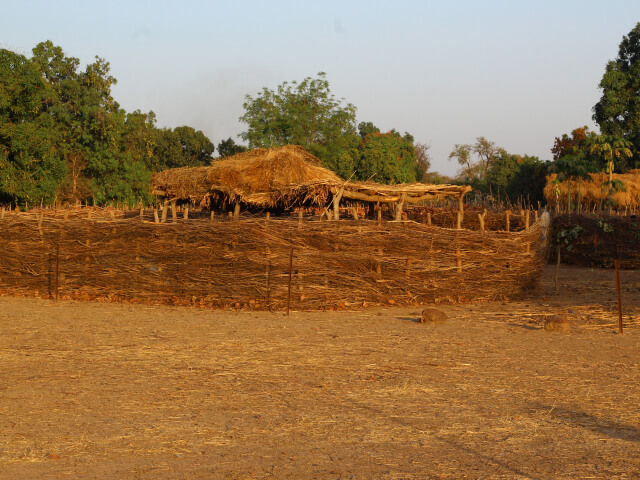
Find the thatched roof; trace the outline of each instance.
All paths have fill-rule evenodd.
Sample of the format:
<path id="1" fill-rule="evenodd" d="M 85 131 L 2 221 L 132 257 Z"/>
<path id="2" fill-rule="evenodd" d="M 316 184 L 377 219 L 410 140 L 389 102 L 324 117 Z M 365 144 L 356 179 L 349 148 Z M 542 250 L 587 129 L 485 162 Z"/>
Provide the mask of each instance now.
<path id="1" fill-rule="evenodd" d="M 285 206 L 311 204 L 325 206 L 330 198 L 337 194 L 346 199 L 361 201 L 391 203 L 401 201 L 413 203 L 432 198 L 452 196 L 459 198 L 472 189 L 468 186 L 412 184 L 384 185 L 371 182 L 357 182 L 345 181 L 334 173 L 322 167 L 319 160 L 299 146 L 291 145 L 277 148 L 252 150 L 215 162 L 210 167 L 180 168 L 167 170 L 152 175 L 153 193 L 172 200 L 186 200 L 203 205 L 208 205 L 212 197 L 231 203 L 240 202 L 260 207 Z"/>

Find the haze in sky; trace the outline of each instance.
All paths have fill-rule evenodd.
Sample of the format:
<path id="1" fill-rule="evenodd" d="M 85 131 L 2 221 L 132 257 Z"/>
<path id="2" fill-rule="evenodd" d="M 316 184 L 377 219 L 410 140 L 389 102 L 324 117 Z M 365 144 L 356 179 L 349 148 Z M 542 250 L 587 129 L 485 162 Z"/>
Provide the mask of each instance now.
<path id="1" fill-rule="evenodd" d="M 47 39 L 62 47 L 67 55 L 80 58 L 83 69 L 97 54 L 111 63 L 111 74 L 119 81 L 111 93 L 125 110 L 155 111 L 159 127 L 189 125 L 204 132 L 215 144 L 230 136 L 234 138 L 246 127 L 237 119 L 242 115 L 244 96 L 257 94 L 263 87 L 275 88 L 278 84 L 326 72 L 333 94 L 357 106 L 358 121 L 371 121 L 383 131 L 393 128 L 431 146 L 432 169 L 452 176 L 459 166 L 446 160 L 455 143 L 472 143 L 482 135 L 515 154 L 527 154 L 550 160 L 554 138 L 586 124 L 594 129 L 591 109 L 601 96 L 598 87 L 607 62 L 617 57 L 619 41 L 640 21 L 640 2 L 636 0 L 583 1 L 565 0 L 523 2 L 514 0 L 440 1 L 327 0 L 320 2 L 284 0 L 188 1 L 5 1 L 0 2 L 3 19 L 0 46 L 30 56 L 32 47 Z"/>

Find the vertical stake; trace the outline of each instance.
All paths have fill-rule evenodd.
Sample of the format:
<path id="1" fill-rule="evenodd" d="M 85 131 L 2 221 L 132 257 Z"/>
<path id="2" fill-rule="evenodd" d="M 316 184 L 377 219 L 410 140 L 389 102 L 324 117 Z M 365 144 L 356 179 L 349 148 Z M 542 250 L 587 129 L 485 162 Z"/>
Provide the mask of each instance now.
<path id="1" fill-rule="evenodd" d="M 56 241 L 56 247 L 55 268 L 55 298 L 56 302 L 58 300 L 59 282 L 59 256 L 60 250 L 59 239 L 57 243 Z"/>
<path id="2" fill-rule="evenodd" d="M 291 249 L 290 256 L 289 269 L 288 288 L 287 309 L 286 315 L 289 316 L 290 314 L 290 308 L 291 292 L 292 276 L 293 256 L 294 250 L 292 246 Z"/>
<path id="3" fill-rule="evenodd" d="M 558 246 L 557 249 L 557 261 L 555 275 L 555 290 L 557 294 L 558 292 L 558 276 L 559 268 L 561 261 L 560 250 L 560 246 Z"/>
<path id="4" fill-rule="evenodd" d="M 616 259 L 615 261 L 616 283 L 617 296 L 618 310 L 618 318 L 619 334 L 623 334 L 622 308 L 621 299 L 620 276 L 620 261 Z"/>

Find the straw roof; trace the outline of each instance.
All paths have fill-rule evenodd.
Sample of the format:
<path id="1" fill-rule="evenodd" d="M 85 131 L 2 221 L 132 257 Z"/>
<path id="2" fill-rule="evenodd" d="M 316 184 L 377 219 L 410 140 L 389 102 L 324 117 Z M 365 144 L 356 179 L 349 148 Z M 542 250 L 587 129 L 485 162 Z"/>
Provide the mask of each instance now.
<path id="1" fill-rule="evenodd" d="M 171 200 L 185 200 L 207 206 L 213 198 L 231 203 L 240 202 L 260 207 L 287 206 L 305 204 L 326 205 L 331 197 L 338 194 L 347 200 L 390 203 L 402 201 L 412 203 L 433 198 L 452 196 L 460 198 L 472 188 L 467 186 L 413 184 L 384 185 L 371 182 L 353 182 L 344 180 L 334 173 L 321 166 L 320 160 L 299 146 L 290 145 L 276 148 L 252 150 L 215 162 L 210 167 L 179 168 L 166 170 L 152 175 L 153 193 Z"/>

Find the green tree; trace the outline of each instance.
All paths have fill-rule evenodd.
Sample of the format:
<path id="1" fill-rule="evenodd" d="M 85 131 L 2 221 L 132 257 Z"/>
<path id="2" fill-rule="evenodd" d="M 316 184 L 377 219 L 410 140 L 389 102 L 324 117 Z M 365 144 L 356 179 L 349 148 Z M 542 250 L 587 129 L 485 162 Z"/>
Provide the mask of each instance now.
<path id="1" fill-rule="evenodd" d="M 218 143 L 217 147 L 220 158 L 224 158 L 228 157 L 247 151 L 247 149 L 245 146 L 236 144 L 234 140 L 230 136 L 229 138 Z"/>
<path id="2" fill-rule="evenodd" d="M 404 137 L 394 130 L 387 133 L 371 133 L 366 135 L 362 143 L 362 151 L 358 173 L 358 178 L 362 180 L 371 179 L 376 182 L 393 184 L 415 182 L 416 178 L 417 157 L 413 143 L 413 137 L 406 133 Z"/>
<path id="3" fill-rule="evenodd" d="M 476 170 L 474 167 L 474 163 L 471 155 L 473 148 L 471 145 L 465 144 L 455 144 L 453 149 L 448 156 L 449 161 L 455 159 L 462 168 L 462 173 L 466 181 L 470 181 L 477 177 Z"/>
<path id="4" fill-rule="evenodd" d="M 342 136 L 355 134 L 355 116 L 356 108 L 350 103 L 344 104 L 342 99 L 336 99 L 330 90 L 326 74 L 321 72 L 316 78 L 307 77 L 301 82 L 285 82 L 278 86 L 276 90 L 265 88 L 255 98 L 247 94 L 243 105 L 245 112 L 239 120 L 247 124 L 247 130 L 240 135 L 248 144 L 250 148 L 265 148 L 290 144 L 300 145 L 309 151 L 328 152 L 332 151 L 331 145 L 337 142 Z M 322 162 L 329 162 L 331 158 L 320 156 Z"/>
<path id="5" fill-rule="evenodd" d="M 203 132 L 188 126 L 181 126 L 174 129 L 164 129 L 158 130 L 156 135 L 154 155 L 155 160 L 152 169 L 157 171 L 169 168 L 204 166 L 211 162 L 214 149 L 214 145 Z"/>
<path id="6" fill-rule="evenodd" d="M 46 81 L 32 62 L 24 56 L 5 49 L 0 49 L 0 200 L 32 205 L 41 201 L 50 202 L 54 199 L 58 188 L 65 175 L 65 162 L 57 148 L 58 134 L 53 121 L 46 111 L 53 95 Z"/>
<path id="7" fill-rule="evenodd" d="M 602 96 L 598 102 L 593 108 L 593 119 L 600 127 L 602 133 L 630 141 L 634 145 L 633 152 L 640 152 L 640 22 L 626 35 L 620 44 L 617 58 L 608 63 L 599 86 L 602 91 Z M 636 166 L 640 165 L 636 159 Z"/>

